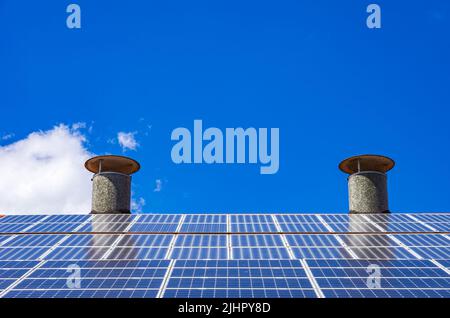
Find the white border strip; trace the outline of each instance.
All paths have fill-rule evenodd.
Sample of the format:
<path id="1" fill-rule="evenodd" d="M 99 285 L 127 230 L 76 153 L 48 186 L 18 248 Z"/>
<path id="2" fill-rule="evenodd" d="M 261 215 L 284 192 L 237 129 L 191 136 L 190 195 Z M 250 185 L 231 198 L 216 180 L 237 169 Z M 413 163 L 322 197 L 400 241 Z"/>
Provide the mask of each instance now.
<path id="1" fill-rule="evenodd" d="M 40 261 L 44 259 L 46 257 L 70 237 L 71 234 L 67 234 L 54 245 L 40 256 L 38 259 Z M 77 234 L 77 232 L 91 221 L 91 218 L 88 218 L 87 220 L 82 223 L 73 230 L 73 234 Z"/>
<path id="2" fill-rule="evenodd" d="M 116 247 L 117 247 L 119 243 L 125 236 L 125 234 L 121 234 L 111 245 L 105 253 L 100 259 L 102 260 L 106 260 L 111 254 Z M 140 217 L 140 215 L 137 215 L 128 225 L 124 230 L 124 232 L 129 232 L 129 231 L 133 225 L 137 222 Z M 114 233 L 111 233 L 111 235 L 114 235 Z"/>
<path id="3" fill-rule="evenodd" d="M 425 222 L 418 219 L 414 216 L 409 214 L 405 214 L 408 215 L 406 216 L 413 220 L 417 223 L 418 223 L 431 230 L 435 232 L 439 232 L 438 230 L 431 226 L 426 223 Z M 445 234 L 440 234 L 448 240 L 450 240 L 450 238 L 449 236 Z M 440 233 L 435 233 L 438 234 Z"/>
<path id="4" fill-rule="evenodd" d="M 446 267 L 434 259 L 430 259 L 431 262 L 438 267 L 444 271 L 449 275 L 450 275 L 450 270 Z"/>
<path id="5" fill-rule="evenodd" d="M 24 280 L 29 276 L 36 270 L 46 263 L 48 261 L 44 260 L 42 261 L 41 261 L 36 265 L 28 271 L 22 276 L 12 284 L 10 285 L 0 293 L 0 298 L 2 298 L 13 289 L 17 286 Z"/>
<path id="6" fill-rule="evenodd" d="M 21 232 L 25 232 L 25 233 L 35 226 L 39 224 L 43 221 L 50 217 L 50 215 L 48 215 L 43 218 L 37 221 L 26 228 L 20 231 Z M 4 246 L 3 245 L 8 243 L 17 237 L 19 236 L 17 235 L 12 235 L 7 239 L 1 242 L 0 241 L 0 246 Z"/>
<path id="7" fill-rule="evenodd" d="M 50 217 L 50 215 L 48 215 L 43 218 L 37 221 L 31 225 L 24 229 L 19 232 L 25 232 L 25 233 L 27 232 L 35 226 L 42 223 L 44 221 Z"/>
<path id="8" fill-rule="evenodd" d="M 272 214 L 271 216 L 274 223 L 278 232 L 279 232 L 278 234 L 280 237 L 287 251 L 290 258 L 291 260 L 296 259 L 294 254 L 284 234 L 282 234 L 282 229 L 276 217 L 276 215 Z"/>
<path id="9" fill-rule="evenodd" d="M 186 217 L 186 216 L 187 215 L 183 214 L 180 219 L 177 227 L 175 231 L 177 233 L 175 234 L 174 234 L 172 239 L 169 245 L 169 247 L 166 254 L 164 258 L 166 260 L 170 260 L 172 255 L 173 249 L 174 249 L 176 240 L 183 224 Z"/>
<path id="10" fill-rule="evenodd" d="M 311 284 L 318 298 L 325 298 L 325 297 L 318 284 L 307 263 L 305 259 L 300 259 L 300 261 L 307 276 L 307 277 Z"/>
<path id="11" fill-rule="evenodd" d="M 385 235 L 391 239 L 393 241 L 406 250 L 412 255 L 418 259 L 423 261 L 423 257 L 418 254 L 415 252 L 409 247 L 404 244 L 404 243 L 397 239 L 394 235 L 390 234 L 383 234 Z M 384 229 L 380 226 L 374 222 L 369 219 L 366 215 L 361 215 L 367 222 L 372 224 L 375 227 L 382 232 L 384 232 Z M 373 233 L 376 234 L 376 233 L 377 232 Z"/>
<path id="12" fill-rule="evenodd" d="M 359 258 L 349 246 L 336 234 L 333 235 L 333 236 L 338 242 L 349 254 L 353 259 L 359 259 Z M 335 233 L 335 232 L 327 222 L 323 219 L 321 215 L 316 215 L 316 216 L 319 220 L 325 227 L 329 232 Z"/>
<path id="13" fill-rule="evenodd" d="M 163 298 L 169 281 L 175 265 L 176 260 L 171 260 L 168 267 L 167 271 L 164 277 L 157 295 L 156 298 Z"/>

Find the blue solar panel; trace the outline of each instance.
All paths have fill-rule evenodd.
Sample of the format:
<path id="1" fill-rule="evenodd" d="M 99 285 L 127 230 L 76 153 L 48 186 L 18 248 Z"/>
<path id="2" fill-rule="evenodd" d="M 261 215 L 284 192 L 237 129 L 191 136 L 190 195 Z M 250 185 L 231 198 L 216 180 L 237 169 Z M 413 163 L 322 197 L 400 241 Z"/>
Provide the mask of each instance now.
<path id="1" fill-rule="evenodd" d="M 243 247 L 283 247 L 283 243 L 280 235 L 232 235 L 232 246 Z"/>
<path id="2" fill-rule="evenodd" d="M 95 259 L 101 259 L 104 254 L 108 251 L 108 247 L 57 247 L 44 258 L 47 260 L 74 260 Z"/>
<path id="3" fill-rule="evenodd" d="M 27 224 L 32 224 L 44 218 L 44 216 L 40 215 L 9 215 L 4 217 L 0 217 L 0 224 L 8 224 L 12 223 Z"/>
<path id="4" fill-rule="evenodd" d="M 64 247 L 80 247 L 89 246 L 108 247 L 112 245 L 121 235 L 99 234 L 86 234 L 82 235 L 76 234 L 66 236 L 64 241 L 59 244 L 59 246 Z"/>
<path id="5" fill-rule="evenodd" d="M 194 247 L 182 248 L 175 247 L 171 255 L 171 259 L 227 259 L 228 256 L 226 248 L 211 247 L 201 248 Z"/>
<path id="6" fill-rule="evenodd" d="M 0 218 L 0 297 L 231 297 L 449 297 L 450 285 L 450 239 L 447 232 L 450 218 L 447 214 L 334 215 L 326 214 L 245 215 L 207 214 L 179 215 L 150 214 L 146 215 L 66 215 L 6 216 Z M 368 286 L 369 271 L 374 265 L 380 270 L 381 286 Z M 74 288 L 67 283 L 74 266 L 80 270 L 80 287 Z"/>
<path id="7" fill-rule="evenodd" d="M 233 259 L 289 259 L 290 257 L 287 250 L 283 247 L 266 247 L 268 248 L 260 247 L 251 247 L 247 248 L 233 248 Z"/>
<path id="8" fill-rule="evenodd" d="M 50 215 L 45 219 L 45 223 L 82 223 L 91 220 L 91 215 Z"/>
<path id="9" fill-rule="evenodd" d="M 52 232 L 56 233 L 65 232 L 71 232 L 75 230 L 80 224 L 78 223 L 44 223 L 40 224 L 37 224 L 30 228 L 30 232 L 31 231 L 35 233 L 42 232 Z"/>
<path id="10" fill-rule="evenodd" d="M 24 223 L 26 224 L 16 223 L 4 223 L 0 224 L 0 233 L 13 233 L 20 232 L 30 226 L 30 224 Z"/>
<path id="11" fill-rule="evenodd" d="M 38 235 L 32 234 L 34 235 L 28 235 L 22 236 L 18 235 L 10 238 L 13 238 L 0 246 L 4 247 L 27 247 L 31 246 L 42 247 L 51 247 L 64 237 L 64 235 Z"/>
<path id="12" fill-rule="evenodd" d="M 324 296 L 328 298 L 450 298 L 450 290 L 409 290 L 401 289 L 403 290 L 389 289 L 340 289 L 338 290 L 324 290 Z"/>
<path id="13" fill-rule="evenodd" d="M 168 247 L 174 237 L 174 235 L 150 234 L 142 234 L 140 235 L 130 234 L 122 237 L 117 244 L 117 246 L 128 247 Z"/>
<path id="14" fill-rule="evenodd" d="M 227 240 L 226 235 L 178 235 L 175 242 L 175 246 L 180 247 L 220 247 L 227 248 Z"/>
<path id="15" fill-rule="evenodd" d="M 300 262 L 296 261 L 266 261 L 176 261 L 164 294 L 165 297 L 288 297 L 316 297 L 315 292 Z"/>
<path id="16" fill-rule="evenodd" d="M 178 226 L 178 223 L 136 223 L 131 226 L 130 232 L 138 233 L 141 232 L 155 232 L 159 233 L 168 232 L 175 232 Z"/>
<path id="17" fill-rule="evenodd" d="M 4 247 L 0 248 L 0 260 L 35 260 L 39 258 L 42 254 L 48 250 L 49 249 L 44 247 L 38 248 L 33 247 L 31 248 Z"/>
<path id="18" fill-rule="evenodd" d="M 133 247 L 116 247 L 107 258 L 110 259 L 141 259 L 145 260 L 152 259 L 164 259 L 167 252 L 168 248 L 163 247 L 159 248 Z"/>
<path id="19" fill-rule="evenodd" d="M 169 262 L 161 260 L 157 261 L 125 261 L 48 261 L 34 271 L 8 292 L 4 297 L 18 298 L 29 297 L 54 297 L 58 298 L 73 297 L 90 297 L 94 298 L 117 297 L 156 297 L 157 294 L 167 270 Z M 67 268 L 76 264 L 80 269 L 81 277 L 80 275 L 79 287 L 75 288 L 68 283 L 68 277 Z"/>
<path id="20" fill-rule="evenodd" d="M 147 223 L 159 223 L 157 224 L 171 223 L 178 224 L 181 218 L 181 215 L 171 214 L 173 215 L 167 214 L 146 214 L 142 215 L 139 215 L 139 217 L 138 222 Z"/>
<path id="21" fill-rule="evenodd" d="M 340 247 L 339 243 L 334 235 L 322 234 L 315 235 L 299 234 L 286 234 L 285 236 L 290 246 L 295 247 Z"/>
<path id="22" fill-rule="evenodd" d="M 284 232 L 328 232 L 328 230 L 323 224 L 319 223 L 280 223 L 281 230 Z"/>
<path id="23" fill-rule="evenodd" d="M 227 231 L 227 225 L 223 223 L 213 224 L 215 223 L 192 223 L 188 224 L 183 224 L 181 228 L 180 232 L 189 233 L 194 233 L 192 232 L 199 233 L 226 233 Z"/>
<path id="24" fill-rule="evenodd" d="M 201 223 L 212 223 L 216 224 L 218 223 L 222 223 L 226 224 L 227 223 L 227 219 L 226 215 L 214 215 L 198 214 L 196 215 L 186 215 L 186 216 L 183 223 L 186 224 L 192 223 L 196 224 Z"/>

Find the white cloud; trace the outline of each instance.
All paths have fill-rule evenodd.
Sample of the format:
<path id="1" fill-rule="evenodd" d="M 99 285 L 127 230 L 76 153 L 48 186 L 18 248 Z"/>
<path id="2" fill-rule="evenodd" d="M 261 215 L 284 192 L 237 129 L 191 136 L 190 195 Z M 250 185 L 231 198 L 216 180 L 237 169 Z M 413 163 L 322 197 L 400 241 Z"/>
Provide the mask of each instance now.
<path id="1" fill-rule="evenodd" d="M 0 139 L 4 141 L 8 140 L 14 137 L 16 135 L 13 133 L 10 133 L 3 135 Z"/>
<path id="2" fill-rule="evenodd" d="M 141 213 L 143 212 L 143 208 L 146 202 L 145 202 L 144 198 L 140 197 L 140 198 L 136 200 L 134 199 L 131 200 L 131 211 L 135 213 Z"/>
<path id="3" fill-rule="evenodd" d="M 162 180 L 160 179 L 156 179 L 155 182 L 155 187 L 153 191 L 156 192 L 161 192 L 162 188 Z"/>
<path id="4" fill-rule="evenodd" d="M 77 130 L 86 128 L 86 123 L 84 122 L 79 122 L 72 124 L 71 129 L 73 130 Z"/>
<path id="5" fill-rule="evenodd" d="M 136 150 L 136 149 L 139 145 L 135 138 L 135 136 L 136 132 L 131 132 L 127 133 L 123 132 L 119 132 L 117 136 L 118 141 L 120 146 L 121 146 L 123 151 L 130 150 Z"/>
<path id="6" fill-rule="evenodd" d="M 84 162 L 93 155 L 85 148 L 85 137 L 77 130 L 83 126 L 78 123 L 70 127 L 61 124 L 50 130 L 31 133 L 26 138 L 5 146 L 0 146 L 0 214 L 40 214 L 49 213 L 53 214 L 89 213 L 91 206 L 91 174 L 84 167 Z"/>

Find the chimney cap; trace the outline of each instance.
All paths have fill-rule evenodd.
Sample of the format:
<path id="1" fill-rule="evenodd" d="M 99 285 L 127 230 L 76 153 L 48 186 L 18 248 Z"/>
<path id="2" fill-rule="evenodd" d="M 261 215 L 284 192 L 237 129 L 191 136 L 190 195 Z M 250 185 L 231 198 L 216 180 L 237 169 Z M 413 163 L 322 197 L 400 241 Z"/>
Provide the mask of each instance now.
<path id="1" fill-rule="evenodd" d="M 140 164 L 135 160 L 128 157 L 123 156 L 111 155 L 104 155 L 102 156 L 97 156 L 90 159 L 85 162 L 85 168 L 93 173 L 106 172 L 116 172 L 125 174 L 130 175 L 136 172 L 140 169 Z"/>
<path id="2" fill-rule="evenodd" d="M 369 154 L 365 154 L 351 157 L 344 160 L 339 164 L 339 169 L 345 173 L 351 174 L 363 171 L 376 171 L 380 172 L 385 173 L 393 168 L 395 164 L 394 160 L 390 158 L 385 156 Z M 357 166 L 359 161 L 359 167 Z"/>

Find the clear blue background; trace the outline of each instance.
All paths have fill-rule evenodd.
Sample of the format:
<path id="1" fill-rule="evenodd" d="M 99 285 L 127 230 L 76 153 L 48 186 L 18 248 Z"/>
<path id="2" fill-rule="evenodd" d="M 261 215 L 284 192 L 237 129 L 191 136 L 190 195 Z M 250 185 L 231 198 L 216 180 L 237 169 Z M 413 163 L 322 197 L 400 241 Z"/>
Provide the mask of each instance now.
<path id="1" fill-rule="evenodd" d="M 363 153 L 380 153 L 394 158 L 398 165 L 389 173 L 390 205 L 392 211 L 407 212 L 450 211 L 449 170 L 450 104 L 450 3 L 443 0 L 401 1 L 374 1 L 382 6 L 382 30 L 369 30 L 366 26 L 366 6 L 372 1 L 174 1 L 30 1 L 0 0 L 0 131 L 14 131 L 18 140 L 35 130 L 46 130 L 59 123 L 95 122 L 88 149 L 98 154 L 109 152 L 121 154 L 120 146 L 106 143 L 120 131 L 143 131 L 147 125 L 153 125 L 149 135 L 136 134 L 140 146 L 137 151 L 124 153 L 139 160 L 143 168 L 134 178 L 134 192 L 146 199 L 145 212 L 238 212 L 270 211 L 275 212 L 347 212 L 346 176 L 337 169 L 338 163 L 346 157 Z M 280 172 L 271 176 L 260 176 L 258 166 L 216 166 L 178 166 L 172 163 L 170 133 L 176 126 L 192 127 L 193 119 L 202 119 L 205 126 L 225 127 L 279 127 L 281 136 Z M 82 10 L 82 30 L 70 30 L 65 26 L 68 3 L 78 3 Z M 155 179 L 163 179 L 163 190 L 154 193 Z"/>

